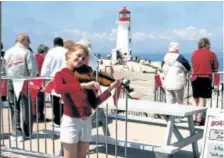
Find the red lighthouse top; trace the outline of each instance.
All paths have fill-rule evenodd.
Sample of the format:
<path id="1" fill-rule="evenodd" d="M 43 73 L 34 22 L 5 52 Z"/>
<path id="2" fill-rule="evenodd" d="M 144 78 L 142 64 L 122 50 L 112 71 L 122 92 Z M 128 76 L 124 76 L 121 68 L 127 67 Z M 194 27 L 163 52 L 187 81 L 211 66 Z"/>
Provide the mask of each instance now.
<path id="1" fill-rule="evenodd" d="M 127 7 L 125 7 L 118 13 L 130 13 L 130 11 L 125 8 Z"/>
<path id="2" fill-rule="evenodd" d="M 130 11 L 125 8 L 127 7 L 124 7 L 119 13 L 119 21 L 130 21 Z"/>

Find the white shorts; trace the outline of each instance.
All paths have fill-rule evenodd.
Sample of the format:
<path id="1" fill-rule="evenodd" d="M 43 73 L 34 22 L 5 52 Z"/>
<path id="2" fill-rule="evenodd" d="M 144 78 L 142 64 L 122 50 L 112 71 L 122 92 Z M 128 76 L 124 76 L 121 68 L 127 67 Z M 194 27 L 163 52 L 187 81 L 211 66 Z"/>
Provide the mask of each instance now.
<path id="1" fill-rule="evenodd" d="M 64 115 L 63 115 L 61 124 L 60 133 L 60 141 L 63 143 L 72 144 L 80 142 L 78 141 L 85 142 L 90 142 L 92 139 L 92 125 L 91 116 L 84 119 L 80 118 L 74 118 Z"/>

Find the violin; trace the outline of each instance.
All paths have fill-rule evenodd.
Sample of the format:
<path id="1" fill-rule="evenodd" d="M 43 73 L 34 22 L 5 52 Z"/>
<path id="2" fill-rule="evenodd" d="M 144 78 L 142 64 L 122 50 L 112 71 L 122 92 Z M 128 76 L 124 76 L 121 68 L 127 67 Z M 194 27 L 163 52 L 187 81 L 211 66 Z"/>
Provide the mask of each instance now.
<path id="1" fill-rule="evenodd" d="M 109 86 L 111 86 L 109 85 L 115 81 L 115 80 L 112 76 L 106 73 L 102 72 L 98 72 L 98 77 L 95 76 L 97 76 L 96 71 L 93 70 L 90 66 L 84 65 L 80 67 L 75 69 L 74 72 L 74 74 L 78 79 L 81 83 L 86 82 L 95 81 L 99 83 L 100 85 L 108 87 Z"/>
<path id="2" fill-rule="evenodd" d="M 96 81 L 97 82 L 101 85 L 107 87 L 109 87 L 116 79 L 112 76 L 107 73 L 103 72 L 98 72 L 98 77 L 96 77 L 96 71 L 93 70 L 90 66 L 84 65 L 80 67 L 75 69 L 74 71 L 74 75 L 78 78 L 79 82 L 83 83 L 92 81 Z M 134 89 L 129 87 L 130 81 L 131 80 L 122 80 L 122 83 L 121 83 L 123 86 L 129 93 L 134 91 Z"/>
<path id="3" fill-rule="evenodd" d="M 106 73 L 100 72 L 98 72 L 98 77 L 96 77 L 96 71 L 93 70 L 90 66 L 84 65 L 80 67 L 75 69 L 74 72 L 74 74 L 78 79 L 80 83 L 84 83 L 92 81 L 97 81 L 100 85 L 104 86 L 109 87 L 111 83 L 112 83 L 116 80 L 113 77 Z M 90 89 L 85 89 L 86 92 L 88 97 L 88 100 L 91 106 L 95 109 L 97 104 L 96 101 L 96 96 L 94 90 Z"/>

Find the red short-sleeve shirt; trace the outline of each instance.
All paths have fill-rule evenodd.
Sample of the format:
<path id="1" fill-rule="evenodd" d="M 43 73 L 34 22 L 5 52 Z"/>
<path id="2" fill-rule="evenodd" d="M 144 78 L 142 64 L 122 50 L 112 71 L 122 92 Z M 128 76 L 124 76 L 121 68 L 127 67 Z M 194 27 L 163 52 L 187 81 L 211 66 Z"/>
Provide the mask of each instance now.
<path id="1" fill-rule="evenodd" d="M 209 48 L 200 48 L 202 49 L 195 50 L 192 55 L 191 59 L 192 65 L 193 74 L 192 75 L 192 80 L 194 80 L 198 77 L 211 77 L 213 71 L 216 71 L 218 68 L 218 63 L 216 54 L 208 49 Z"/>

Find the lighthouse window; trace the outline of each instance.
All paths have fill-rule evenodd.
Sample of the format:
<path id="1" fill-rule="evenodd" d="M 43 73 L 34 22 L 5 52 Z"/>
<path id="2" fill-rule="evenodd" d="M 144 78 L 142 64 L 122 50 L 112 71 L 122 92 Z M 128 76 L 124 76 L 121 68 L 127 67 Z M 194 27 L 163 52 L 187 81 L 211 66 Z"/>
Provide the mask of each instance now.
<path id="1" fill-rule="evenodd" d="M 127 14 L 125 13 L 124 12 L 123 17 L 127 17 Z"/>
<path id="2" fill-rule="evenodd" d="M 130 15 L 127 13 L 121 13 L 119 14 L 120 18 L 129 18 Z"/>
<path id="3" fill-rule="evenodd" d="M 129 25 L 128 30 L 131 31 L 131 27 Z"/>
<path id="4" fill-rule="evenodd" d="M 131 38 L 129 38 L 129 43 L 131 43 Z"/>

